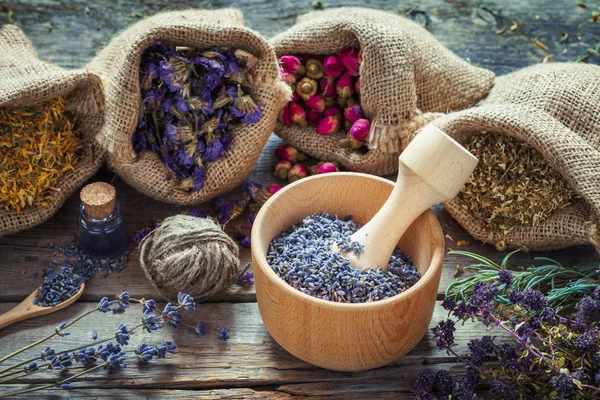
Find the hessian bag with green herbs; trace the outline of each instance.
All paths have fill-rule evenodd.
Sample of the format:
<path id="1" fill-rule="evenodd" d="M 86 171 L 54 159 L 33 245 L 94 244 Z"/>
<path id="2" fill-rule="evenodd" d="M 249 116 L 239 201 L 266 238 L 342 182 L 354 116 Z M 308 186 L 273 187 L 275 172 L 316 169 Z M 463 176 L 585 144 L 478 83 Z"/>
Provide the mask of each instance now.
<path id="1" fill-rule="evenodd" d="M 494 81 L 494 72 L 473 66 L 450 51 L 421 26 L 407 19 L 388 12 L 362 8 L 336 8 L 323 11 L 316 11 L 299 17 L 296 25 L 270 40 L 278 57 L 286 55 L 335 55 L 343 48 L 348 47 L 362 50 L 362 62 L 360 66 L 360 102 L 365 115 L 371 122 L 367 153 L 339 147 L 338 141 L 344 136 L 340 133 L 324 136 L 316 135 L 314 127 L 287 126 L 278 121 L 275 132 L 289 144 L 319 159 L 338 162 L 348 169 L 377 174 L 389 174 L 397 170 L 399 153 L 418 129 L 446 112 L 464 109 L 473 105 L 487 94 Z"/>
<path id="2" fill-rule="evenodd" d="M 469 206 L 457 198 L 445 204 L 446 209 L 475 238 L 496 245 L 499 249 L 516 248 L 527 250 L 550 250 L 591 243 L 600 252 L 600 66 L 577 63 L 548 63 L 531 66 L 498 78 L 488 97 L 481 106 L 447 115 L 435 121 L 436 125 L 461 142 L 465 142 L 474 134 L 491 133 L 513 137 L 538 151 L 576 193 L 575 198 L 535 225 L 517 225 L 507 232 L 490 229 L 485 223 L 474 216 Z"/>
<path id="3" fill-rule="evenodd" d="M 26 205 L 19 211 L 0 207 L 0 236 L 32 227 L 50 218 L 63 204 L 67 198 L 98 170 L 103 161 L 103 150 L 94 140 L 102 123 L 104 106 L 100 79 L 86 70 L 66 70 L 52 63 L 40 60 L 30 41 L 20 29 L 13 25 L 6 25 L 0 31 L 0 108 L 7 110 L 9 115 L 15 109 L 38 107 L 60 98 L 66 99 L 64 110 L 70 117 L 79 132 L 81 143 L 78 147 L 79 161 L 61 174 L 56 185 L 51 188 L 44 205 Z M 31 164 L 31 169 L 44 168 L 51 169 L 56 167 L 41 164 L 44 154 L 37 154 L 30 157 L 39 159 Z M 0 158 L 9 157 L 16 157 L 14 145 L 3 149 L 0 145 Z M 28 193 L 22 186 L 20 189 L 26 197 L 39 194 Z M 30 120 L 41 117 L 34 113 L 29 116 Z M 5 121 L 0 121 L 0 130 L 5 129 Z M 3 136 L 10 132 L 2 131 Z M 21 169 L 18 174 L 25 172 Z M 47 170 L 43 175 L 48 176 Z M 44 126 L 51 126 L 48 122 Z M 46 115 L 49 121 L 51 116 Z M 37 131 L 38 136 L 42 133 Z"/>
<path id="4" fill-rule="evenodd" d="M 290 97 L 290 90 L 280 79 L 274 51 L 261 35 L 245 26 L 241 12 L 233 9 L 215 10 L 189 10 L 161 13 L 140 21 L 112 39 L 90 64 L 89 68 L 103 78 L 106 103 L 106 119 L 99 138 L 102 145 L 108 152 L 109 165 L 126 181 L 141 192 L 158 200 L 171 203 L 188 205 L 201 203 L 235 188 L 246 178 L 255 164 L 274 126 L 278 113 Z M 245 72 L 252 89 L 252 96 L 261 107 L 262 119 L 253 125 L 239 124 L 230 129 L 232 140 L 224 156 L 203 166 L 205 175 L 202 188 L 186 191 L 176 189 L 177 180 L 156 152 L 146 150 L 136 153 L 131 140 L 140 118 L 141 89 L 140 84 L 140 64 L 142 55 L 147 48 L 157 42 L 170 46 L 185 46 L 199 50 L 214 48 L 238 49 L 247 53 L 252 60 Z"/>

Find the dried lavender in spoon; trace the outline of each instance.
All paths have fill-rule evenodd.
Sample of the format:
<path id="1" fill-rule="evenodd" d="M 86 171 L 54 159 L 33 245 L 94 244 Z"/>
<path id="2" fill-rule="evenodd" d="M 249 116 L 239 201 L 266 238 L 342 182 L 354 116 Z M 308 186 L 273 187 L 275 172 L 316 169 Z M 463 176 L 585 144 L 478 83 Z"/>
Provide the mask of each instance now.
<path id="1" fill-rule="evenodd" d="M 341 220 L 334 215 L 322 212 L 305 218 L 298 224 L 274 239 L 269 246 L 267 260 L 273 271 L 287 283 L 298 290 L 309 295 L 326 300 L 345 303 L 360 303 L 377 301 L 389 298 L 403 292 L 415 284 L 420 278 L 420 274 L 412 264 L 412 258 L 403 256 L 397 248 L 390 259 L 387 271 L 371 269 L 365 270 L 354 269 L 348 260 L 330 250 L 334 243 L 342 250 L 360 253 L 361 249 L 357 243 L 351 242 L 350 236 L 360 228 L 349 216 Z"/>

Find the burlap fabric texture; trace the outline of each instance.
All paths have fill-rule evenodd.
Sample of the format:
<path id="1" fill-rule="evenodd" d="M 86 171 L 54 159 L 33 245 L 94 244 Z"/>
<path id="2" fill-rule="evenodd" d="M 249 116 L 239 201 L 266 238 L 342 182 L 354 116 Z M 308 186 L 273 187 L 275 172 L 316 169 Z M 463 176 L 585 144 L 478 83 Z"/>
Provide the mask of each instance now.
<path id="1" fill-rule="evenodd" d="M 447 115 L 434 122 L 437 126 L 460 141 L 466 140 L 470 135 L 485 132 L 511 136 L 523 141 L 541 153 L 578 194 L 581 198 L 572 204 L 560 209 L 536 226 L 517 226 L 507 234 L 492 231 L 470 213 L 467 205 L 456 199 L 445 204 L 446 209 L 471 235 L 480 240 L 494 244 L 499 248 L 520 248 L 526 250 L 549 250 L 590 243 L 600 252 L 600 228 L 598 224 L 600 216 L 600 66 L 575 63 L 549 63 L 532 66 L 496 79 L 496 84 L 482 106 Z"/>
<path id="2" fill-rule="evenodd" d="M 265 39 L 256 32 L 244 26 L 242 13 L 233 9 L 215 10 L 189 10 L 161 13 L 140 21 L 117 36 L 90 63 L 89 68 L 103 79 L 106 104 L 106 117 L 99 138 L 101 144 L 108 152 L 109 165 L 128 183 L 145 194 L 161 201 L 187 205 L 198 204 L 235 188 L 246 178 L 256 162 L 275 124 L 278 113 L 291 96 L 290 90 L 279 78 L 277 61 L 274 52 Z M 142 54 L 148 46 L 157 41 L 172 45 L 206 48 L 216 46 L 245 50 L 257 58 L 257 62 L 247 73 L 254 90 L 253 96 L 256 101 L 264 104 L 262 120 L 254 125 L 239 125 L 232 129 L 233 142 L 225 156 L 217 161 L 206 164 L 206 178 L 203 189 L 193 192 L 177 191 L 167 177 L 169 172 L 157 155 L 147 151 L 136 154 L 133 148 L 131 138 L 138 121 L 141 98 L 139 79 L 139 68 Z"/>
<path id="3" fill-rule="evenodd" d="M 27 207 L 19 213 L 0 209 L 0 236 L 32 227 L 50 218 L 63 204 L 68 197 L 97 171 L 103 161 L 103 150 L 94 140 L 102 123 L 104 105 L 100 79 L 86 70 L 66 70 L 49 62 L 40 60 L 30 41 L 18 27 L 6 24 L 0 31 L 0 107 L 14 107 L 35 106 L 63 96 L 67 97 L 67 110 L 71 112 L 77 127 L 82 131 L 84 141 L 90 145 L 86 147 L 86 153 L 74 170 L 66 172 L 60 179 L 55 192 L 47 207 Z"/>
<path id="4" fill-rule="evenodd" d="M 361 105 L 371 125 L 368 143 L 369 151 L 365 154 L 339 147 L 337 143 L 342 135 L 319 136 L 312 127 L 302 128 L 295 125 L 288 127 L 278 121 L 275 132 L 288 143 L 315 157 L 329 161 L 333 160 L 350 169 L 373 174 L 390 174 L 398 169 L 398 154 L 406 145 L 417 130 L 443 113 L 464 109 L 473 105 L 486 95 L 493 84 L 494 76 L 493 72 L 471 65 L 453 53 L 436 40 L 429 32 L 414 22 L 388 12 L 359 8 L 337 8 L 324 11 L 316 11 L 299 17 L 297 25 L 269 40 L 278 56 L 310 54 L 335 54 L 345 47 L 361 48 L 363 52 L 363 61 L 360 68 L 361 90 Z"/>

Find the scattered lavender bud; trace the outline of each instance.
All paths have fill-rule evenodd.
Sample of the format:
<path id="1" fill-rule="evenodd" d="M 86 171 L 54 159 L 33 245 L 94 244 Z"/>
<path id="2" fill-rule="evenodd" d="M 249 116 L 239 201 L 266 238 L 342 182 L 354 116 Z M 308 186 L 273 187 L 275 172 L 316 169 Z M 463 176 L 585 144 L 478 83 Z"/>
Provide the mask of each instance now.
<path id="1" fill-rule="evenodd" d="M 194 329 L 197 334 L 201 336 L 204 336 L 206 332 L 207 327 L 206 326 L 205 321 L 201 320 Z"/>
<path id="2" fill-rule="evenodd" d="M 218 336 L 220 341 L 228 341 L 230 338 L 230 334 L 229 336 L 230 329 L 228 328 L 222 328 L 219 332 Z"/>
<path id="3" fill-rule="evenodd" d="M 92 339 L 95 340 L 98 338 L 98 335 L 96 330 L 93 330 L 92 333 Z"/>

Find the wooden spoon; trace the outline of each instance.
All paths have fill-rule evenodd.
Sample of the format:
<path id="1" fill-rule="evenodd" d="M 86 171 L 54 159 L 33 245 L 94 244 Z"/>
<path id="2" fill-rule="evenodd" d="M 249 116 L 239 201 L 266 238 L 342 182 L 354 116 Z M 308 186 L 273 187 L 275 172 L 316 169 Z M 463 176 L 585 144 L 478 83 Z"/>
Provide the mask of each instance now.
<path id="1" fill-rule="evenodd" d="M 434 125 L 429 124 L 419 133 L 400 155 L 398 177 L 394 188 L 389 198 L 377 214 L 365 225 L 351 236 L 352 240 L 363 245 L 363 251 L 358 255 L 352 252 L 341 254 L 350 261 L 353 267 L 358 269 L 379 268 L 386 270 L 392 253 L 402 235 L 415 219 L 432 205 L 450 200 L 456 196 L 474 170 L 478 160 L 462 146 Z"/>
<path id="2" fill-rule="evenodd" d="M 86 284 L 83 281 L 79 290 L 70 298 L 54 306 L 44 307 L 34 304 L 33 302 L 39 292 L 39 288 L 37 289 L 19 304 L 12 309 L 0 316 L 0 329 L 18 322 L 39 316 L 44 315 L 58 311 L 74 303 L 83 293 Z"/>

